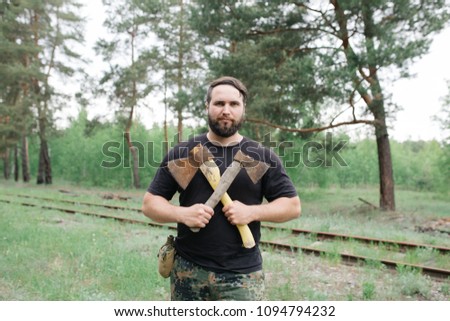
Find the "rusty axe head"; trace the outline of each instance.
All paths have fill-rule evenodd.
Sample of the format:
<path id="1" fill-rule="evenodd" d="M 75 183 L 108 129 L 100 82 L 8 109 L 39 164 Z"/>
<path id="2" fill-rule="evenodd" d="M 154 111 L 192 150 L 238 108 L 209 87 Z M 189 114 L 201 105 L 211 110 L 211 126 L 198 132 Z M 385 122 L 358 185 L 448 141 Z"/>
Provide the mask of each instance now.
<path id="1" fill-rule="evenodd" d="M 209 152 L 208 148 L 200 144 L 199 144 L 189 151 L 188 157 L 169 161 L 167 165 L 170 172 L 179 185 L 185 190 L 188 185 L 202 164 L 204 163 L 208 164 L 208 161 L 213 159 L 213 155 Z M 234 162 L 237 162 L 241 168 L 245 168 L 248 175 L 254 184 L 258 182 L 268 169 L 269 165 L 263 161 L 258 161 L 238 150 L 234 158 Z"/>
<path id="2" fill-rule="evenodd" d="M 169 161 L 167 165 L 170 172 L 179 185 L 184 189 L 187 187 L 197 171 L 199 169 L 200 165 L 209 160 L 213 159 L 213 156 L 205 146 L 199 144 L 189 151 L 188 157 L 184 158 L 177 159 Z"/>
<path id="3" fill-rule="evenodd" d="M 269 165 L 264 162 L 254 160 L 252 157 L 245 155 L 242 151 L 238 150 L 231 165 L 227 168 L 221 177 L 219 182 L 214 189 L 214 191 L 206 203 L 208 205 L 214 208 L 217 204 L 222 198 L 242 168 L 246 170 L 248 175 L 255 185 L 262 177 L 268 169 Z M 205 172 L 203 173 L 207 176 Z"/>
<path id="4" fill-rule="evenodd" d="M 238 150 L 234 157 L 234 161 L 239 162 L 241 167 L 246 169 L 248 175 L 254 184 L 258 182 L 269 168 L 268 164 L 262 161 L 258 161 L 251 157 L 245 154 L 240 150 Z"/>

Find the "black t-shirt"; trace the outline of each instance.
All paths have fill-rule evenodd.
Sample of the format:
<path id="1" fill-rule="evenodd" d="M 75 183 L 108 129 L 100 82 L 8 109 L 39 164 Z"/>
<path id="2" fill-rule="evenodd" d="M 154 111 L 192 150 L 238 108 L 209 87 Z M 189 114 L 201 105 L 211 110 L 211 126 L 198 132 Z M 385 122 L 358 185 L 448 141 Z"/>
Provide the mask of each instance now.
<path id="1" fill-rule="evenodd" d="M 170 201 L 177 191 L 180 193 L 179 200 L 181 206 L 189 207 L 194 204 L 206 202 L 214 191 L 199 169 L 185 190 L 180 187 L 170 173 L 167 167 L 168 161 L 187 157 L 190 150 L 200 143 L 208 148 L 220 170 L 221 174 L 231 165 L 234 156 L 239 149 L 256 160 L 263 161 L 271 165 L 260 181 L 254 184 L 247 174 L 245 168 L 241 170 L 227 191 L 232 200 L 238 200 L 244 204 L 251 205 L 261 204 L 264 198 L 269 202 L 280 197 L 293 197 L 298 196 L 296 190 L 275 153 L 256 142 L 244 137 L 238 145 L 226 147 L 213 145 L 204 134 L 178 145 L 173 148 L 164 159 L 148 189 L 150 193 L 161 196 Z M 230 271 L 240 273 L 249 273 L 262 269 L 262 259 L 258 246 L 260 238 L 260 222 L 253 222 L 249 224 L 257 246 L 251 249 L 244 248 L 237 228 L 229 223 L 222 211 L 223 206 L 220 202 L 214 209 L 215 213 L 208 224 L 198 232 L 193 232 L 185 224 L 178 224 L 178 234 L 176 240 L 176 248 L 178 254 L 199 265 L 214 271 Z"/>

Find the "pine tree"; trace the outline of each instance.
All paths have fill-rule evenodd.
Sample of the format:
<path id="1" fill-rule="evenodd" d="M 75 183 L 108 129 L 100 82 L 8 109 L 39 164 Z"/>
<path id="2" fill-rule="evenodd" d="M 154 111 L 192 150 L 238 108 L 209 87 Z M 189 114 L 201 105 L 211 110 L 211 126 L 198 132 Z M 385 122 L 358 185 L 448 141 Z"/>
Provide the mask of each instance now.
<path id="1" fill-rule="evenodd" d="M 118 104 L 118 118 L 125 122 L 124 138 L 132 157 L 132 170 L 133 184 L 134 188 L 140 188 L 139 167 L 139 157 L 137 148 L 132 144 L 131 131 L 135 110 L 144 103 L 144 98 L 153 90 L 154 86 L 149 76 L 149 69 L 151 57 L 151 49 L 154 45 L 149 40 L 150 30 L 148 26 L 149 22 L 153 17 L 142 8 L 150 8 L 155 14 L 159 13 L 157 1 L 126 0 L 116 1 L 104 0 L 103 3 L 107 11 L 107 17 L 103 24 L 112 35 L 112 39 L 100 39 L 96 45 L 96 51 L 104 57 L 110 64 L 110 69 L 105 73 L 100 81 L 102 92 L 107 94 L 111 103 Z"/>
<path id="2" fill-rule="evenodd" d="M 162 45 L 162 49 L 158 58 L 160 68 L 164 71 L 164 79 L 166 95 L 165 102 L 176 115 L 177 123 L 177 133 L 178 141 L 183 140 L 183 120 L 193 114 L 196 109 L 204 108 L 203 103 L 199 105 L 197 96 L 194 92 L 201 84 L 203 77 L 203 67 L 201 63 L 202 55 L 201 44 L 196 34 L 193 30 L 190 23 L 191 17 L 191 5 L 190 1 L 184 0 L 165 0 L 161 2 L 162 15 L 160 19 L 154 20 L 153 27 L 159 41 Z"/>
<path id="3" fill-rule="evenodd" d="M 40 140 L 40 152 L 37 179 L 37 183 L 52 184 L 52 178 L 51 165 L 47 135 L 48 130 L 52 123 L 53 111 L 55 104 L 53 98 L 59 95 L 50 81 L 51 76 L 57 73 L 63 75 L 72 75 L 75 71 L 70 65 L 70 60 L 81 58 L 78 54 L 71 49 L 71 44 L 81 42 L 83 38 L 80 27 L 82 20 L 75 13 L 81 5 L 71 0 L 57 0 L 47 1 L 29 0 L 13 1 L 17 4 L 9 10 L 5 11 L 3 30 L 5 37 L 1 40 L 8 44 L 10 52 L 1 53 L 3 63 L 7 64 L 3 72 L 8 73 L 8 83 L 1 83 L 2 87 L 7 89 L 4 95 L 9 95 L 3 102 L 9 104 L 11 113 L 21 116 L 15 117 L 14 124 L 20 131 L 23 143 L 22 145 L 23 163 L 26 167 L 28 162 L 26 136 L 30 128 L 30 119 L 35 117 L 38 128 L 38 133 Z M 28 179 L 28 168 L 23 168 L 24 180 Z"/>
<path id="4" fill-rule="evenodd" d="M 306 1 L 301 2 L 283 1 L 233 1 L 215 2 L 197 0 L 196 26 L 210 45 L 214 45 L 209 67 L 216 73 L 236 75 L 248 83 L 255 103 L 250 105 L 251 116 L 264 117 L 252 121 L 295 132 L 306 132 L 323 130 L 341 125 L 365 123 L 373 126 L 377 143 L 380 186 L 380 208 L 384 210 L 395 210 L 394 183 L 387 122 L 388 116 L 395 110 L 388 110 L 389 99 L 383 90 L 381 76 L 389 75 L 390 80 L 408 76 L 408 63 L 428 51 L 432 34 L 442 29 L 449 20 L 449 6 L 445 0 L 403 1 L 378 0 L 374 1 L 332 0 L 328 2 Z M 330 102 L 334 104 L 347 105 L 353 116 L 347 121 L 337 124 L 332 120 L 328 126 L 317 126 L 319 112 L 325 109 Z M 319 128 L 306 128 L 312 124 Z M 373 119 L 359 119 L 365 116 Z"/>

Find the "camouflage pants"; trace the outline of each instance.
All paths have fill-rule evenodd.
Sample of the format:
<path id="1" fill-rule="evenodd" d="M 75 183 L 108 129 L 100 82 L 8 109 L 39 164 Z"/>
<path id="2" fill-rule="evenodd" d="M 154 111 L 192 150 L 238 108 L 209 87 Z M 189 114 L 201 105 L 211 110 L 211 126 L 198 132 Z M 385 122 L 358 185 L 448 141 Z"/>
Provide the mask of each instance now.
<path id="1" fill-rule="evenodd" d="M 171 301 L 199 301 L 220 300 L 257 301 L 264 300 L 264 274 L 262 270 L 246 274 L 242 274 L 229 272 L 215 272 L 209 271 L 185 259 L 178 255 L 176 255 L 174 266 L 170 276 L 171 282 Z"/>

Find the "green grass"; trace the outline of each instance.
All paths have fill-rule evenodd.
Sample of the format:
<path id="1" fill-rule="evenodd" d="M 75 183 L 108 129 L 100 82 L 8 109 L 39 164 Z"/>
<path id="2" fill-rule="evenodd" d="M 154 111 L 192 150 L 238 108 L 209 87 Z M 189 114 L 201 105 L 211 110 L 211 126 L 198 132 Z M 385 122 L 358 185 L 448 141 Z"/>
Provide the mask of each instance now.
<path id="1" fill-rule="evenodd" d="M 299 192 L 302 202 L 302 214 L 301 219 L 285 223 L 284 226 L 331 232 L 366 236 L 369 237 L 434 244 L 450 247 L 450 239 L 447 234 L 441 233 L 428 234 L 418 232 L 415 228 L 428 224 L 434 220 L 450 217 L 450 206 L 449 197 L 445 198 L 443 194 L 427 192 L 418 192 L 403 190 L 396 190 L 396 196 L 397 208 L 396 212 L 382 212 L 372 209 L 357 199 L 361 198 L 378 205 L 378 191 L 376 186 L 371 187 L 363 187 L 343 189 L 337 188 L 322 189 L 314 188 Z"/>
<path id="2" fill-rule="evenodd" d="M 110 220 L 94 218 L 78 215 L 68 215 L 54 211 L 0 204 L 1 231 L 2 239 L 0 250 L 1 254 L 0 263 L 1 269 L 0 296 L 2 300 L 153 300 L 168 298 L 167 281 L 159 277 L 156 271 L 156 247 L 162 242 L 168 231 L 150 229 L 142 226 L 121 224 Z"/>
<path id="3" fill-rule="evenodd" d="M 371 282 L 363 282 L 362 287 L 363 292 L 362 296 L 364 300 L 372 300 L 375 296 L 375 284 Z"/>
<path id="4" fill-rule="evenodd" d="M 115 221 L 77 214 L 68 214 L 57 211 L 0 202 L 0 300 L 167 300 L 169 296 L 169 281 L 160 277 L 157 272 L 156 253 L 170 232 L 166 229 L 148 227 L 144 225 L 119 223 Z M 436 281 L 413 270 L 400 266 L 397 271 L 388 270 L 376 260 L 356 266 L 344 265 L 336 254 L 341 251 L 361 251 L 365 254 L 372 250 L 353 241 L 344 245 L 329 243 L 330 254 L 320 258 L 304 254 L 288 254 L 268 249 L 263 251 L 264 264 L 266 276 L 267 299 L 272 300 L 450 300 L 448 280 Z M 373 195 L 377 195 L 377 187 L 365 187 L 357 189 L 313 189 L 305 191 L 302 197 L 303 213 L 301 219 L 281 225 L 404 240 L 449 246 L 448 235 L 419 233 L 415 228 L 418 223 L 449 216 L 450 203 L 438 194 L 406 191 L 397 191 L 398 212 L 385 213 L 368 210 L 360 204 L 356 197 L 361 197 L 375 203 Z M 22 194 L 126 206 L 140 208 L 144 191 L 124 190 L 111 192 L 131 197 L 128 201 L 106 200 L 101 196 L 110 191 L 97 188 L 84 188 L 66 185 L 40 186 L 0 181 L 0 199 L 7 198 L 39 204 L 43 201 L 8 196 L 4 194 Z M 263 231 L 263 240 L 292 241 L 294 245 L 325 246 L 316 237 L 300 236 L 288 239 L 281 231 Z M 422 249 L 401 254 L 406 262 L 428 263 L 439 257 L 442 262 L 438 263 L 448 267 L 448 256 L 439 256 L 433 251 Z M 83 205 L 63 205 L 71 207 L 148 220 L 141 213 L 90 208 Z M 59 189 L 69 190 L 73 194 L 61 193 Z M 381 255 L 389 252 L 381 248 Z"/>

